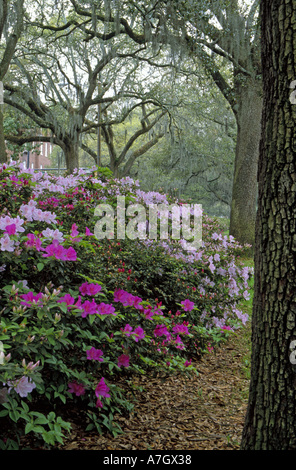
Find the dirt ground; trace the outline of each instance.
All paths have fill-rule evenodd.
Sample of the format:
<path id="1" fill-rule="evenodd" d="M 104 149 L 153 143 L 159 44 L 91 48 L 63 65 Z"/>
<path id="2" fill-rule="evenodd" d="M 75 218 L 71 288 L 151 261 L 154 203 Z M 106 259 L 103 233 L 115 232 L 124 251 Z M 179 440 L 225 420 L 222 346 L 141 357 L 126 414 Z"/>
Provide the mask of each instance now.
<path id="1" fill-rule="evenodd" d="M 200 374 L 191 378 L 177 377 L 172 377 L 163 382 L 156 378 L 138 377 L 134 379 L 135 388 L 142 388 L 141 392 L 136 393 L 137 401 L 132 414 L 127 418 L 119 415 L 115 417 L 124 432 L 115 438 L 110 434 L 87 433 L 80 429 L 79 423 L 73 423 L 71 436 L 66 440 L 63 450 L 134 450 L 239 450 L 247 404 L 249 382 L 248 373 L 249 350 L 245 341 L 241 341 L 241 332 L 236 336 L 220 347 L 216 353 L 208 354 L 195 364 Z"/>

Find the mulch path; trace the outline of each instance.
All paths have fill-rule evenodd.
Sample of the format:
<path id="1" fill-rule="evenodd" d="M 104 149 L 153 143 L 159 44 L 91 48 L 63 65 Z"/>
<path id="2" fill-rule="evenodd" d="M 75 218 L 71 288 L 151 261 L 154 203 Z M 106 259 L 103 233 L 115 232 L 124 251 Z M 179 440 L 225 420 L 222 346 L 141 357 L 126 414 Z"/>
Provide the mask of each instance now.
<path id="1" fill-rule="evenodd" d="M 244 358 L 247 353 L 246 344 L 240 341 L 240 333 L 224 344 L 214 353 L 206 355 L 195 364 L 200 374 L 189 378 L 182 376 L 168 377 L 163 383 L 159 378 L 135 377 L 132 382 L 145 390 L 136 392 L 137 400 L 132 414 L 128 417 L 118 415 L 114 417 L 121 427 L 124 433 L 114 437 L 108 433 L 101 435 L 91 432 L 87 433 L 80 428 L 78 423 L 73 423 L 71 436 L 64 442 L 63 450 L 116 450 L 121 451 L 134 450 L 239 450 L 247 404 L 249 381 L 245 372 Z"/>

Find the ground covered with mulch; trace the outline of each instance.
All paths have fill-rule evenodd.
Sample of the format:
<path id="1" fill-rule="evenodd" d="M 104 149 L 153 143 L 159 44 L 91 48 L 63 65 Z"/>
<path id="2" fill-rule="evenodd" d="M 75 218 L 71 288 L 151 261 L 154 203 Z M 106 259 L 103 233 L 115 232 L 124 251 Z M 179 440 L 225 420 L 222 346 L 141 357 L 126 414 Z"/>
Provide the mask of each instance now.
<path id="1" fill-rule="evenodd" d="M 239 450 L 240 442 L 247 405 L 249 381 L 250 344 L 246 338 L 246 331 L 241 330 L 238 334 L 234 336 L 214 353 L 206 355 L 195 364 L 198 370 L 198 375 L 190 378 L 182 376 L 176 376 L 168 378 L 163 382 L 160 377 L 135 377 L 133 381 L 136 399 L 134 410 L 129 417 L 115 416 L 116 420 L 120 425 L 124 433 L 114 437 L 110 434 L 87 433 L 82 430 L 78 422 L 73 423 L 71 436 L 65 441 L 64 450 L 116 450 L 120 451 L 133 450 Z"/>

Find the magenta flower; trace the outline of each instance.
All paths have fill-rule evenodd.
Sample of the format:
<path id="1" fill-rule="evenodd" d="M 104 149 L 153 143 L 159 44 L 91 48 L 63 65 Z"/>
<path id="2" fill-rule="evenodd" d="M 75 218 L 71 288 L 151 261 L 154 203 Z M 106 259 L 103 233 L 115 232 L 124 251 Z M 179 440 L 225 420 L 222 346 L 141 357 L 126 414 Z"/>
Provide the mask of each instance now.
<path id="1" fill-rule="evenodd" d="M 86 236 L 93 236 L 94 235 L 88 228 L 87 226 L 85 229 L 85 232 Z"/>
<path id="2" fill-rule="evenodd" d="M 64 259 L 68 261 L 76 261 L 77 259 L 77 254 L 73 247 L 69 247 L 71 248 L 65 249 L 64 254 Z"/>
<path id="3" fill-rule="evenodd" d="M 116 289 L 114 293 L 114 301 L 122 303 L 125 306 L 133 306 L 136 308 L 140 309 L 141 306 L 139 305 L 142 300 L 140 297 L 132 295 L 132 294 L 126 291 L 120 289 Z"/>
<path id="4" fill-rule="evenodd" d="M 71 247 L 67 249 L 63 247 L 63 246 L 59 244 L 58 240 L 53 240 L 52 244 L 48 245 L 44 250 L 47 254 L 43 254 L 43 257 L 51 257 L 51 256 L 57 259 L 71 261 L 76 261 L 77 257 L 76 251 Z"/>
<path id="5" fill-rule="evenodd" d="M 97 397 L 96 406 L 96 407 L 103 408 L 103 404 L 101 400 L 98 398 Z"/>
<path id="6" fill-rule="evenodd" d="M 88 301 L 88 300 L 81 304 L 81 308 L 83 309 L 82 316 L 84 319 L 87 315 L 91 315 L 96 313 L 98 305 L 94 302 L 94 298 L 92 301 L 93 302 Z"/>
<path id="7" fill-rule="evenodd" d="M 170 335 L 169 331 L 168 331 L 166 326 L 164 325 L 157 325 L 154 331 L 154 336 L 160 336 L 164 335 L 166 336 Z"/>
<path id="8" fill-rule="evenodd" d="M 121 300 L 123 301 L 121 301 L 124 306 L 133 306 L 134 304 L 134 300 L 135 300 L 133 295 L 127 292 L 125 292 L 124 298 Z"/>
<path id="9" fill-rule="evenodd" d="M 42 242 L 37 236 L 35 239 L 35 247 L 37 251 L 41 251 L 42 249 Z"/>
<path id="10" fill-rule="evenodd" d="M 187 311 L 191 311 L 194 307 L 194 303 L 192 302 L 188 299 L 185 299 L 187 300 L 181 302 L 181 304 L 184 310 Z"/>
<path id="11" fill-rule="evenodd" d="M 71 235 L 72 237 L 76 237 L 79 233 L 77 229 L 78 228 L 76 224 L 74 223 L 71 228 Z"/>
<path id="12" fill-rule="evenodd" d="M 154 314 L 153 310 L 152 312 L 152 308 L 150 305 L 148 308 L 144 309 L 144 314 L 146 319 L 152 319 L 152 318 Z"/>
<path id="13" fill-rule="evenodd" d="M 86 282 L 82 284 L 79 288 L 80 293 L 84 296 L 87 295 L 87 289 L 88 283 Z"/>
<path id="14" fill-rule="evenodd" d="M 109 388 L 106 384 L 104 378 L 102 377 L 95 390 L 95 394 L 98 400 L 97 401 L 96 406 L 98 407 L 102 407 L 101 397 L 108 398 L 106 397 L 110 397 L 109 393 Z"/>
<path id="15" fill-rule="evenodd" d="M 173 332 L 177 334 L 187 334 L 185 335 L 189 334 L 188 327 L 186 325 L 182 324 L 178 324 L 173 327 Z"/>
<path id="16" fill-rule="evenodd" d="M 68 387 L 69 387 L 68 392 L 73 393 L 77 396 L 80 396 L 85 394 L 85 389 L 83 385 L 81 384 L 79 384 L 75 381 L 70 383 L 69 382 Z"/>
<path id="17" fill-rule="evenodd" d="M 132 332 L 132 325 L 131 327 L 128 323 L 123 330 L 123 332 L 124 332 L 126 336 L 130 336 Z"/>
<path id="18" fill-rule="evenodd" d="M 66 252 L 65 248 L 61 245 L 57 244 L 54 249 L 54 256 L 56 259 L 65 260 L 66 258 L 65 259 Z"/>
<path id="19" fill-rule="evenodd" d="M 67 305 L 68 310 L 70 310 L 71 306 L 74 304 L 75 300 L 71 295 L 67 293 L 56 302 L 60 303 L 65 302 Z"/>
<path id="20" fill-rule="evenodd" d="M 26 236 L 28 236 L 28 239 L 26 243 L 25 244 L 26 247 L 35 247 L 37 251 L 41 251 L 42 247 L 42 243 L 40 239 L 33 234 L 31 233 L 30 233 Z"/>
<path id="21" fill-rule="evenodd" d="M 137 327 L 136 327 L 133 333 L 134 335 L 134 339 L 137 343 L 140 339 L 144 339 L 145 338 L 145 334 L 143 329 L 139 326 Z"/>
<path id="22" fill-rule="evenodd" d="M 180 337 L 177 334 L 176 341 L 175 339 L 176 348 L 180 349 L 184 349 L 185 347 Z"/>
<path id="23" fill-rule="evenodd" d="M 102 287 L 98 284 L 97 284 L 92 283 L 87 285 L 87 294 L 91 296 L 93 296 L 100 292 L 102 289 Z"/>
<path id="24" fill-rule="evenodd" d="M 98 284 L 91 283 L 85 282 L 79 288 L 79 290 L 83 296 L 88 295 L 93 296 L 100 292 L 102 289 L 102 287 Z"/>
<path id="25" fill-rule="evenodd" d="M 124 354 L 123 353 L 120 357 L 119 355 L 117 366 L 118 364 L 118 367 L 124 366 L 122 367 L 128 367 L 129 365 L 129 356 Z"/>
<path id="26" fill-rule="evenodd" d="M 78 297 L 78 299 L 75 304 L 75 307 L 78 309 L 82 309 L 81 298 L 80 294 Z"/>
<path id="27" fill-rule="evenodd" d="M 114 315 L 115 309 L 112 304 L 106 304 L 102 302 L 98 306 L 97 313 L 103 315 L 110 315 L 108 314 Z"/>
<path id="28" fill-rule="evenodd" d="M 29 233 L 27 234 L 28 240 L 25 244 L 27 247 L 33 247 L 35 242 L 35 235 L 31 233 Z"/>
<path id="29" fill-rule="evenodd" d="M 140 309 L 141 306 L 140 305 L 141 301 L 142 303 L 142 298 L 138 297 L 139 296 L 134 296 L 134 304 L 133 302 L 134 307 Z"/>
<path id="30" fill-rule="evenodd" d="M 87 286 L 87 291 L 88 295 L 93 296 L 91 295 L 96 295 L 98 293 L 102 290 L 102 288 L 101 286 L 97 284 L 92 283 Z"/>
<path id="31" fill-rule="evenodd" d="M 16 226 L 13 222 L 13 224 L 8 225 L 5 227 L 5 231 L 9 234 L 7 235 L 14 235 L 16 232 Z"/>
<path id="32" fill-rule="evenodd" d="M 104 360 L 102 357 L 103 355 L 103 351 L 99 349 L 95 349 L 94 347 L 90 347 L 92 348 L 86 351 L 87 359 L 91 360 L 95 360 L 101 362 L 105 361 Z"/>
<path id="33" fill-rule="evenodd" d="M 55 254 L 55 245 L 53 244 L 48 245 L 44 250 L 47 253 L 42 255 L 44 257 L 49 257 L 53 256 L 54 258 Z"/>
<path id="34" fill-rule="evenodd" d="M 40 307 L 41 306 L 42 308 L 42 304 L 41 300 L 43 296 L 43 294 L 41 293 L 35 294 L 31 291 L 26 294 L 24 294 L 20 295 L 20 298 L 22 298 L 21 305 L 24 305 L 30 307 L 36 305 Z"/>

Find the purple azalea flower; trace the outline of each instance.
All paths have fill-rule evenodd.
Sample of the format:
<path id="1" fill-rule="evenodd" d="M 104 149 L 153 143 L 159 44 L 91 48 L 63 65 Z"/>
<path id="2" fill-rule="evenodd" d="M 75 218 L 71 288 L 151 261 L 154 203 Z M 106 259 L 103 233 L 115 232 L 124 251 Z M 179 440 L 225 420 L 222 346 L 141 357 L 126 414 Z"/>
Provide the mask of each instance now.
<path id="1" fill-rule="evenodd" d="M 192 302 L 188 299 L 187 299 L 183 301 L 182 300 L 181 304 L 184 310 L 187 311 L 191 311 L 194 307 L 194 303 Z"/>
<path id="2" fill-rule="evenodd" d="M 145 338 L 145 334 L 143 329 L 139 326 L 137 327 L 136 327 L 133 333 L 134 335 L 134 339 L 137 343 L 140 339 L 144 339 Z"/>
<path id="3" fill-rule="evenodd" d="M 81 384 L 79 384 L 75 381 L 70 383 L 69 382 L 68 387 L 69 387 L 68 392 L 73 393 L 77 396 L 80 396 L 85 394 L 85 389 L 83 385 Z"/>
<path id="4" fill-rule="evenodd" d="M 94 347 L 90 347 L 92 348 L 86 351 L 87 359 L 91 360 L 95 360 L 101 362 L 105 361 L 104 360 L 102 357 L 103 355 L 103 351 L 99 349 L 95 349 Z"/>
<path id="5" fill-rule="evenodd" d="M 118 367 L 124 366 L 122 367 L 128 367 L 129 365 L 129 356 L 124 354 L 122 354 L 122 355 L 118 357 L 118 364 L 117 362 Z"/>

